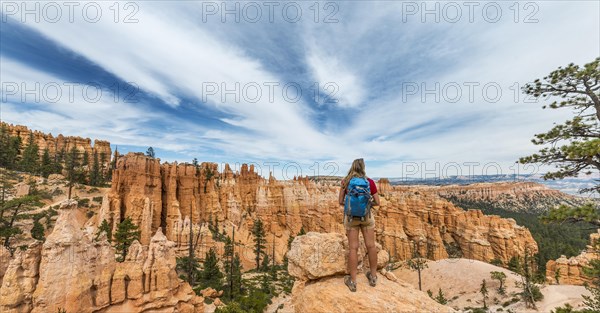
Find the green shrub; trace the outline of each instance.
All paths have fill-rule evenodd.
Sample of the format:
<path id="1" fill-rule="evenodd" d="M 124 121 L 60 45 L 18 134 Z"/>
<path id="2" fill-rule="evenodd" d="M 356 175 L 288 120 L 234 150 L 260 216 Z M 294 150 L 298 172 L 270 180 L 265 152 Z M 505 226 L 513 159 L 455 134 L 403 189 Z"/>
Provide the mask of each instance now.
<path id="1" fill-rule="evenodd" d="M 502 304 L 503 307 L 506 307 L 510 305 L 519 301 L 519 298 L 517 297 L 513 297 L 511 300 L 507 301 Z"/>
<path id="2" fill-rule="evenodd" d="M 83 207 L 89 207 L 89 205 L 90 199 L 88 198 L 85 198 L 77 200 L 78 204 L 78 206 Z"/>
<path id="3" fill-rule="evenodd" d="M 99 197 L 94 197 L 91 199 L 95 202 L 101 203 L 103 198 L 102 196 L 97 196 Z"/>
<path id="4" fill-rule="evenodd" d="M 37 240 L 44 241 L 45 241 L 44 230 L 44 229 L 43 225 L 39 222 L 39 218 L 34 218 L 33 225 L 33 226 L 30 232 L 31 232 L 32 239 L 33 238 Z"/>
<path id="5" fill-rule="evenodd" d="M 269 295 L 261 291 L 253 290 L 248 296 L 239 299 L 240 306 L 244 312 L 255 312 L 257 313 L 264 312 L 265 309 L 271 302 Z"/>
<path id="6" fill-rule="evenodd" d="M 219 307 L 213 312 L 216 313 L 246 313 L 246 311 L 242 310 L 242 309 L 239 304 L 240 303 L 235 302 L 231 302 L 226 306 Z"/>
<path id="7" fill-rule="evenodd" d="M 541 301 L 543 298 L 544 297 L 541 291 L 540 290 L 539 286 L 535 285 L 532 285 L 531 288 L 531 293 L 532 291 L 534 301 Z"/>

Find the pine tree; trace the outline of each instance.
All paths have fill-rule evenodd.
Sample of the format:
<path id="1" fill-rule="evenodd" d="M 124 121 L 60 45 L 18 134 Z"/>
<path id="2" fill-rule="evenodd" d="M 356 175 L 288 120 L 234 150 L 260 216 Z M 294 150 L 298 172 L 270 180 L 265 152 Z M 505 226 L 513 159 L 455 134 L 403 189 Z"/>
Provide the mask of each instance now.
<path id="1" fill-rule="evenodd" d="M 8 201 L 4 201 L 2 207 L 0 207 L 0 238 L 2 238 L 4 246 L 10 251 L 11 256 L 15 249 L 11 246 L 10 240 L 15 236 L 22 234 L 22 231 L 19 227 L 15 226 L 15 222 L 29 216 L 28 212 L 43 205 L 38 196 L 34 195 L 29 195 L 18 198 L 14 198 Z"/>
<path id="2" fill-rule="evenodd" d="M 230 299 L 232 299 L 239 295 L 241 291 L 241 262 L 238 254 L 234 253 L 234 249 L 233 242 L 230 237 L 226 237 L 223 258 L 223 262 L 225 273 L 226 283 L 227 289 L 226 289 Z"/>
<path id="3" fill-rule="evenodd" d="M 225 243 L 224 247 L 223 260 L 223 265 L 225 273 L 226 283 L 228 287 L 228 291 L 230 299 L 234 298 L 233 297 L 233 281 L 232 277 L 233 271 L 233 262 L 234 254 L 233 243 L 230 237 L 226 236 L 224 241 Z"/>
<path id="4" fill-rule="evenodd" d="M 8 180 L 7 173 L 9 171 L 3 170 L 5 169 L 0 169 L 0 227 L 4 226 L 4 222 L 3 217 L 5 212 L 3 208 L 7 198 L 8 192 L 13 186 L 13 184 Z"/>
<path id="5" fill-rule="evenodd" d="M 97 152 L 94 151 L 93 155 L 93 159 L 92 168 L 90 172 L 89 170 L 89 184 L 93 186 L 101 186 L 103 182 L 102 183 L 100 164 Z"/>
<path id="6" fill-rule="evenodd" d="M 260 270 L 260 256 L 264 253 L 265 245 L 265 233 L 262 221 L 259 219 L 255 219 L 254 224 L 252 229 L 252 233 L 255 245 L 255 251 L 256 271 Z"/>
<path id="7" fill-rule="evenodd" d="M 140 231 L 138 230 L 138 226 L 133 223 L 130 217 L 126 217 L 118 226 L 116 232 L 114 235 L 115 248 L 120 256 L 117 260 L 120 262 L 124 261 L 128 251 L 128 249 L 134 240 L 140 240 Z"/>
<path id="8" fill-rule="evenodd" d="M 72 188 L 75 183 L 81 183 L 83 174 L 81 170 L 80 165 L 77 148 L 74 145 L 69 152 L 66 157 L 66 166 L 68 185 L 69 189 L 68 190 L 68 199 L 71 199 Z"/>
<path id="9" fill-rule="evenodd" d="M 209 214 L 208 223 L 208 229 L 212 232 L 210 233 L 214 233 L 214 223 L 212 213 Z M 214 240 L 214 236 L 213 234 L 213 238 Z"/>
<path id="10" fill-rule="evenodd" d="M 106 219 L 104 219 L 101 224 L 98 228 L 96 235 L 95 240 L 98 240 L 100 236 L 103 232 L 106 234 L 107 241 L 110 243 L 112 242 L 112 229 L 110 225 Z"/>
<path id="11" fill-rule="evenodd" d="M 242 290 L 242 270 L 241 261 L 238 253 L 235 253 L 232 266 L 233 270 L 231 275 L 232 279 L 232 286 L 233 296 L 241 294 Z"/>
<path id="12" fill-rule="evenodd" d="M 590 296 L 586 295 L 582 295 L 584 305 L 588 306 L 593 312 L 600 312 L 600 259 L 596 259 L 590 261 L 587 266 L 583 268 L 583 273 L 592 279 L 591 284 L 586 282 L 585 287 L 590 293 Z M 592 248 L 596 253 L 600 253 L 600 242 L 596 242 L 596 244 Z"/>
<path id="13" fill-rule="evenodd" d="M 441 288 L 439 288 L 438 295 L 433 299 L 439 303 L 444 305 L 448 303 L 448 299 L 445 296 Z"/>
<path id="14" fill-rule="evenodd" d="M 497 271 L 493 271 L 489 274 L 491 274 L 491 278 L 494 279 L 498 280 L 500 284 L 498 291 L 500 294 L 504 294 L 505 292 L 504 283 L 506 279 L 506 274 L 503 272 Z"/>
<path id="15" fill-rule="evenodd" d="M 30 132 L 30 134 L 28 142 L 28 146 L 24 149 L 23 154 L 20 164 L 21 170 L 26 172 L 33 173 L 37 173 L 39 169 L 39 146 L 35 143 L 34 139 L 33 132 Z"/>
<path id="16" fill-rule="evenodd" d="M 270 262 L 269 255 L 265 253 L 264 254 L 260 270 L 264 272 L 268 272 L 270 267 Z"/>
<path id="17" fill-rule="evenodd" d="M 268 273 L 263 273 L 261 277 L 260 284 L 260 291 L 261 291 L 266 294 L 270 294 L 272 292 L 271 287 L 271 282 L 270 277 Z"/>
<path id="18" fill-rule="evenodd" d="M 483 297 L 483 301 L 484 309 L 487 309 L 487 306 L 486 301 L 488 297 L 488 291 L 486 285 L 486 281 L 484 278 L 481 284 L 480 291 Z"/>
<path id="19" fill-rule="evenodd" d="M 518 285 L 523 289 L 521 296 L 527 307 L 530 308 L 537 309 L 535 302 L 543 299 L 543 295 L 540 290 L 538 286 L 534 283 L 534 267 L 535 269 L 534 261 L 531 257 L 527 248 L 523 258 L 523 263 L 521 264 L 519 273 L 521 276 L 521 281 Z"/>
<path id="20" fill-rule="evenodd" d="M 22 142 L 21 138 L 18 136 L 13 136 L 15 137 L 10 137 L 9 142 L 9 148 L 7 152 L 7 168 L 13 169 L 17 168 L 17 157 L 19 154 L 21 148 Z"/>
<path id="21" fill-rule="evenodd" d="M 117 146 L 114 153 L 111 161 L 110 168 L 108 171 L 106 179 L 107 181 L 112 179 L 112 171 L 116 169 L 117 161 L 119 157 L 118 148 L 118 146 Z"/>
<path id="22" fill-rule="evenodd" d="M 512 271 L 518 273 L 521 271 L 521 267 L 519 259 L 517 256 L 512 256 L 508 263 L 508 268 Z"/>
<path id="23" fill-rule="evenodd" d="M 200 168 L 197 158 L 194 158 L 192 161 L 192 163 L 196 170 L 196 175 L 198 176 L 200 173 Z"/>
<path id="24" fill-rule="evenodd" d="M 419 286 L 419 290 L 422 290 L 422 286 L 421 271 L 428 267 L 427 263 L 427 259 L 421 257 L 419 249 L 417 249 L 417 243 L 413 241 L 413 257 L 407 261 L 407 264 L 411 270 L 417 271 L 418 275 Z M 420 245 L 421 241 L 419 241 Z"/>
<path id="25" fill-rule="evenodd" d="M 200 262 L 198 258 L 194 257 L 191 260 L 189 256 L 182 257 L 178 257 L 176 260 L 176 269 L 178 273 L 180 273 L 179 277 L 187 282 L 191 285 L 194 286 L 193 284 L 198 281 L 198 279 L 201 275 L 200 266 Z"/>
<path id="26" fill-rule="evenodd" d="M 302 226 L 298 234 L 296 235 L 298 236 L 305 235 L 306 233 L 303 226 Z"/>
<path id="27" fill-rule="evenodd" d="M 233 243 L 230 237 L 226 235 L 224 242 L 223 264 L 225 273 L 229 281 L 229 275 L 231 272 L 231 267 L 233 260 Z"/>
<path id="28" fill-rule="evenodd" d="M 6 124 L 2 123 L 0 123 L 0 166 L 3 167 L 8 167 L 8 152 L 10 144 L 10 136 L 8 132 Z"/>
<path id="29" fill-rule="evenodd" d="M 569 177 L 576 177 L 581 173 L 589 174 L 600 169 L 600 156 L 598 152 L 600 147 L 600 57 L 581 67 L 572 63 L 553 71 L 547 76 L 542 79 L 537 79 L 523 87 L 524 93 L 537 99 L 555 99 L 552 103 L 541 108 L 559 109 L 564 108 L 572 110 L 574 114 L 573 118 L 561 124 L 556 125 L 546 133 L 536 134 L 532 143 L 543 147 L 539 152 L 519 159 L 520 163 L 525 164 L 532 163 L 557 166 L 557 171 L 549 171 L 543 175 L 543 179 L 561 179 Z M 568 222 L 572 223 L 584 221 L 600 227 L 600 210 L 596 204 L 591 203 L 578 207 L 572 207 L 564 205 L 549 210 L 544 220 L 548 222 Z M 580 192 L 593 191 L 600 191 L 600 183 L 590 188 L 583 188 Z"/>
<path id="30" fill-rule="evenodd" d="M 64 163 L 66 163 L 66 153 L 64 147 L 62 149 L 58 150 L 56 154 L 55 155 L 53 164 L 54 168 L 54 173 L 62 174 L 63 166 Z"/>
<path id="31" fill-rule="evenodd" d="M 106 164 L 106 154 L 103 152 L 102 151 L 99 155 L 100 171 L 99 178 L 101 182 L 102 185 L 104 185 L 107 180 L 107 176 L 106 171 L 107 173 Z"/>
<path id="32" fill-rule="evenodd" d="M 44 229 L 43 225 L 39 222 L 39 218 L 35 218 L 33 222 L 33 226 L 30 232 L 31 232 L 32 239 L 33 238 L 42 241 L 46 240 L 45 239 Z"/>
<path id="33" fill-rule="evenodd" d="M 199 282 L 202 288 L 210 287 L 217 290 L 222 288 L 222 284 L 223 274 L 218 267 L 218 263 L 217 256 L 215 251 L 212 247 L 206 254 L 205 259 L 203 263 L 203 268 L 201 272 Z"/>
<path id="34" fill-rule="evenodd" d="M 81 164 L 83 167 L 87 167 L 89 164 L 89 156 L 87 152 L 85 150 L 83 153 L 83 156 Z"/>
<path id="35" fill-rule="evenodd" d="M 41 162 L 40 170 L 43 177 L 47 178 L 50 174 L 54 172 L 55 168 L 51 158 L 50 157 L 49 150 L 46 148 L 44 151 Z"/>

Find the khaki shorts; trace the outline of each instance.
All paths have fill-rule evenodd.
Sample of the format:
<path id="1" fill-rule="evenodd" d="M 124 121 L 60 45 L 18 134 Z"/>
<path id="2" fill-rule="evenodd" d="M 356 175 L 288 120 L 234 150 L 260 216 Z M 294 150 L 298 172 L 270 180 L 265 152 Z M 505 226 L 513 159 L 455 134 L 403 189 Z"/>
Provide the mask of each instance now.
<path id="1" fill-rule="evenodd" d="M 358 229 L 363 228 L 370 229 L 375 227 L 375 220 L 373 215 L 371 211 L 370 218 L 366 216 L 364 222 L 363 220 L 362 222 L 360 218 L 356 218 L 348 220 L 347 216 L 344 217 L 344 221 L 343 223 L 346 230 L 353 229 Z"/>

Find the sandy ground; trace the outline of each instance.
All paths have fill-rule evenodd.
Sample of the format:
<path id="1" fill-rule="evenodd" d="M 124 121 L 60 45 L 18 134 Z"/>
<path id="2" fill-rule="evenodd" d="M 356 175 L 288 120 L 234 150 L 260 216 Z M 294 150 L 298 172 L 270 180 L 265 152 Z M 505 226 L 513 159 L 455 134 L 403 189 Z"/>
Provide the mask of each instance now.
<path id="1" fill-rule="evenodd" d="M 504 303 L 518 297 L 520 290 L 515 283 L 520 281 L 520 276 L 512 271 L 480 261 L 468 259 L 444 259 L 427 263 L 428 267 L 422 271 L 422 289 L 425 293 L 429 288 L 435 297 L 440 287 L 449 301 L 447 305 L 459 310 L 469 307 L 483 307 L 483 298 L 479 291 L 484 278 L 489 292 L 487 303 L 490 312 L 496 312 L 500 307 L 505 313 L 509 309 L 515 312 L 549 312 L 556 307 L 569 303 L 577 308 L 582 306 L 582 294 L 589 294 L 583 286 L 563 285 L 545 285 L 541 289 L 545 299 L 537 303 L 538 310 L 527 309 L 521 301 L 503 307 Z M 394 270 L 397 277 L 411 284 L 418 289 L 418 273 L 405 268 Z M 502 271 L 507 275 L 505 284 L 506 294 L 502 295 L 497 292 L 499 281 L 491 279 L 490 271 Z"/>
<path id="2" fill-rule="evenodd" d="M 294 313 L 294 308 L 292 304 L 291 297 L 291 295 L 284 295 L 283 293 L 279 295 L 279 296 L 272 299 L 272 304 L 271 304 L 266 308 L 265 312 L 268 313 Z"/>

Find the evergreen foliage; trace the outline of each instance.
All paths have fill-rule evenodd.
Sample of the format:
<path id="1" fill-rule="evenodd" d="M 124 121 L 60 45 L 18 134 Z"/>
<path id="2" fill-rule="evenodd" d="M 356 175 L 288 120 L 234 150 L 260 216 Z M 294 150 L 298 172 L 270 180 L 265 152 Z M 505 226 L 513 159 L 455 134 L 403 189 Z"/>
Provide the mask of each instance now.
<path id="1" fill-rule="evenodd" d="M 138 226 L 133 223 L 130 217 L 126 217 L 118 226 L 116 231 L 114 235 L 115 248 L 120 256 L 116 259 L 120 262 L 124 261 L 131 243 L 135 240 L 140 240 L 140 231 L 138 230 Z"/>

